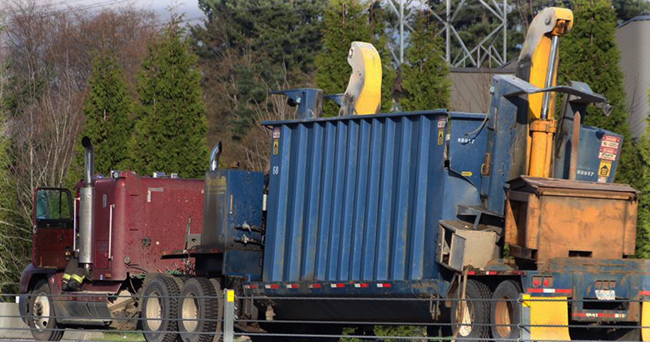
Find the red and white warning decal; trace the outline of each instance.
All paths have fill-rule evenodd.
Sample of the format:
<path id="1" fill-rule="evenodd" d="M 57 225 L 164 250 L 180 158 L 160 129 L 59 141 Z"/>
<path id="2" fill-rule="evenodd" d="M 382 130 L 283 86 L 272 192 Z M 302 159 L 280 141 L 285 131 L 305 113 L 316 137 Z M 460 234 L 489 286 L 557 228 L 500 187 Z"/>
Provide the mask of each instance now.
<path id="1" fill-rule="evenodd" d="M 446 124 L 446 120 L 439 120 L 437 124 L 438 124 L 438 128 L 444 128 Z"/>
<path id="2" fill-rule="evenodd" d="M 620 137 L 618 137 L 610 135 L 604 135 L 601 143 L 601 147 L 605 147 L 612 148 L 618 150 L 620 142 Z"/>
<path id="3" fill-rule="evenodd" d="M 615 161 L 617 156 L 618 150 L 619 149 L 608 147 L 606 147 L 601 145 L 599 155 L 599 159 L 603 159 L 608 160 Z"/>
<path id="4" fill-rule="evenodd" d="M 280 127 L 275 127 L 273 131 L 273 139 L 279 139 L 281 134 L 280 131 Z"/>

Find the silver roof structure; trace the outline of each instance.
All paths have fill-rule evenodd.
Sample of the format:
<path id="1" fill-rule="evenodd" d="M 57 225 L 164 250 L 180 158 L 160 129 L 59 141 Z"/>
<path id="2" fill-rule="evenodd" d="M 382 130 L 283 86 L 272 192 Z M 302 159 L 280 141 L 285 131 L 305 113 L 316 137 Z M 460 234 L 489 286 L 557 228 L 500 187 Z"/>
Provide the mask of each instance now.
<path id="1" fill-rule="evenodd" d="M 638 138 L 646 132 L 647 124 L 647 119 L 650 113 L 650 101 L 649 97 L 650 85 L 650 16 L 638 16 L 620 25 L 617 31 L 617 40 L 618 46 L 621 52 L 621 57 L 619 65 L 624 74 L 624 83 L 626 94 L 626 102 L 629 113 L 629 121 L 634 138 Z"/>

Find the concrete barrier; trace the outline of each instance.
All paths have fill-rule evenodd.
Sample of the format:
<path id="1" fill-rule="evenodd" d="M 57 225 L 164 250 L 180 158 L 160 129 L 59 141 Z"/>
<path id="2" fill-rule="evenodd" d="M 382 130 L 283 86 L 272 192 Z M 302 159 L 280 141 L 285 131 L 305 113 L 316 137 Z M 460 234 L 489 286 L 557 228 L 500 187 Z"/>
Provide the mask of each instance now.
<path id="1" fill-rule="evenodd" d="M 0 339 L 32 339 L 32 336 L 28 326 L 24 323 L 20 317 L 18 306 L 16 303 L 0 303 Z M 103 339 L 105 335 L 101 332 L 78 330 L 70 330 L 65 332 L 63 339 L 66 340 L 84 340 Z"/>
<path id="2" fill-rule="evenodd" d="M 14 303 L 0 303 L 0 338 L 31 338 L 32 336 L 27 325 L 21 320 L 18 308 L 18 304 Z"/>

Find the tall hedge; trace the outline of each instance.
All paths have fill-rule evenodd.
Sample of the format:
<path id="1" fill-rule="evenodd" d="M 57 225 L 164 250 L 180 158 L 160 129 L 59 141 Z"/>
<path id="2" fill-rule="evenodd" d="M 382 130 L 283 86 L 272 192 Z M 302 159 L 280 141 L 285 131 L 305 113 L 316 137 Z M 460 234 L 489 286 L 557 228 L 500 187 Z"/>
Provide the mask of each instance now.
<path id="1" fill-rule="evenodd" d="M 387 14 L 377 1 L 366 3 L 357 0 L 331 0 L 325 8 L 323 15 L 324 24 L 323 39 L 323 49 L 316 59 L 316 82 L 318 87 L 324 90 L 324 94 L 337 94 L 345 91 L 352 70 L 347 62 L 348 53 L 352 42 L 361 41 L 372 43 L 379 52 L 382 62 L 382 98 L 381 107 L 382 111 L 389 111 L 393 108 L 392 93 L 396 73 L 391 61 L 390 51 L 388 49 L 384 21 Z M 324 116 L 334 116 L 338 115 L 338 108 L 329 100 L 324 106 Z"/>
<path id="2" fill-rule="evenodd" d="M 637 150 L 639 158 L 637 177 L 635 184 L 636 189 L 640 191 L 639 197 L 640 197 L 638 213 L 637 230 L 637 245 L 636 256 L 642 258 L 650 258 L 650 116 L 649 119 L 645 134 L 639 140 Z M 650 102 L 650 89 L 648 89 L 648 99 Z"/>
<path id="3" fill-rule="evenodd" d="M 177 173 L 182 177 L 190 178 L 203 176 L 208 164 L 208 151 L 206 143 L 207 125 L 201 87 L 201 75 L 196 66 L 197 58 L 190 50 L 179 21 L 175 17 L 159 38 L 148 47 L 148 54 L 143 63 L 136 88 L 139 96 L 136 126 L 130 149 L 131 167 L 140 174 L 150 174 L 156 171 L 168 173 Z"/>
<path id="4" fill-rule="evenodd" d="M 95 151 L 94 164 L 96 173 L 108 175 L 110 171 L 124 168 L 129 155 L 128 146 L 133 130 L 133 104 L 124 75 L 115 55 L 109 53 L 95 57 L 92 75 L 89 80 L 89 93 L 86 99 L 83 109 L 85 124 L 76 147 L 76 154 L 69 171 L 69 183 L 75 183 L 83 177 L 83 166 L 84 162 L 83 151 L 81 144 L 81 138 L 86 135 L 92 140 Z"/>
<path id="5" fill-rule="evenodd" d="M 427 15 L 421 15 L 416 22 L 414 29 L 409 38 L 409 46 L 406 52 L 406 62 L 402 66 L 402 85 L 404 92 L 399 102 L 401 109 L 406 111 L 421 110 L 449 107 L 451 82 L 449 78 L 449 68 L 444 56 L 441 37 L 437 36 L 437 28 Z"/>

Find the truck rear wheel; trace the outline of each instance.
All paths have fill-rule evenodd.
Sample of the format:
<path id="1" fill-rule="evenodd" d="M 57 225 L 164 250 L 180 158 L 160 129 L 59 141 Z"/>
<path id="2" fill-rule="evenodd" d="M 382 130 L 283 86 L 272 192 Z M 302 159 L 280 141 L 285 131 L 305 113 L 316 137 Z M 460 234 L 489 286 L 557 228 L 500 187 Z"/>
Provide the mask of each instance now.
<path id="1" fill-rule="evenodd" d="M 492 336 L 496 339 L 518 339 L 520 335 L 520 330 L 517 326 L 520 322 L 520 306 L 517 301 L 521 293 L 520 287 L 518 283 L 512 280 L 507 280 L 500 283 L 495 290 L 493 296 L 493 301 L 491 307 L 491 328 Z"/>
<path id="2" fill-rule="evenodd" d="M 453 328 L 453 332 L 457 334 L 458 339 L 469 339 L 469 340 L 489 338 L 490 329 L 487 327 L 490 320 L 490 306 L 489 302 L 484 300 L 492 298 L 491 292 L 488 286 L 474 279 L 468 279 L 466 286 L 466 301 L 453 300 L 451 310 L 451 323 Z"/>
<path id="3" fill-rule="evenodd" d="M 147 283 L 144 288 L 141 312 L 142 326 L 145 338 L 149 342 L 175 342 L 178 336 L 177 312 L 178 306 L 178 299 L 180 295 L 180 291 L 176 282 L 171 278 L 164 276 L 156 276 Z"/>
<path id="4" fill-rule="evenodd" d="M 32 334 L 35 340 L 44 341 L 60 341 L 65 331 L 58 326 L 55 317 L 54 307 L 52 301 L 51 292 L 47 280 L 43 279 L 37 283 L 29 297 L 29 314 L 28 323 Z"/>
<path id="5" fill-rule="evenodd" d="M 217 290 L 211 281 L 205 278 L 191 278 L 184 284 L 179 303 L 179 328 L 180 336 L 183 342 L 207 342 L 212 341 L 216 334 L 220 334 L 217 318 L 219 313 L 219 303 Z"/>

